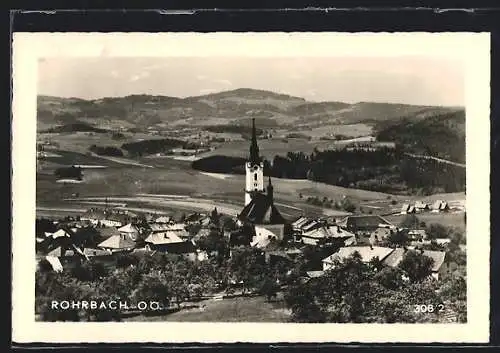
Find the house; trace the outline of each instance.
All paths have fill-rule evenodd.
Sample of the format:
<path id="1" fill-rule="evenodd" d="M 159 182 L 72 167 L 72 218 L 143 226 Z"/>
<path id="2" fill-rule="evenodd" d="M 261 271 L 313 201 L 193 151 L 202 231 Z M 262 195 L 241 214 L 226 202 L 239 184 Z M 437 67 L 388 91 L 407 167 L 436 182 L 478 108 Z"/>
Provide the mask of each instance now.
<path id="1" fill-rule="evenodd" d="M 103 210 L 91 208 L 80 217 L 80 220 L 84 221 L 88 221 L 95 226 L 116 227 L 121 227 L 127 223 L 127 216 L 124 214 L 116 214 Z"/>
<path id="2" fill-rule="evenodd" d="M 384 261 L 395 249 L 385 247 L 369 246 L 350 246 L 348 247 L 342 247 L 335 253 L 322 260 L 323 266 L 323 271 L 329 270 L 335 266 L 335 261 L 343 261 L 357 252 L 361 257 L 361 262 L 368 263 L 375 258 L 377 258 L 381 261 Z"/>
<path id="3" fill-rule="evenodd" d="M 61 228 L 61 229 L 58 230 L 50 235 L 50 236 L 52 239 L 56 239 L 62 237 L 66 237 L 70 238 L 71 236 L 70 232 L 69 232 L 66 230 Z"/>
<path id="4" fill-rule="evenodd" d="M 445 259 L 446 254 L 444 251 L 424 250 L 412 250 L 419 253 L 432 259 L 433 261 L 432 270 L 432 274 L 431 274 L 434 279 L 439 280 L 440 275 L 448 271 L 447 266 L 443 266 Z M 406 253 L 407 253 L 407 249 L 401 248 L 397 248 L 386 258 L 382 261 L 385 265 L 389 266 L 394 267 L 398 266 L 403 259 Z"/>
<path id="5" fill-rule="evenodd" d="M 100 221 L 100 225 L 108 227 L 120 227 L 128 223 L 128 219 L 127 215 L 123 214 L 119 214 L 113 213 L 109 214 L 107 212 L 105 218 Z"/>
<path id="6" fill-rule="evenodd" d="M 147 250 L 181 254 L 184 253 L 191 253 L 196 251 L 195 244 L 191 241 L 186 241 L 180 238 L 175 232 L 171 231 L 167 231 L 165 232 L 155 233 L 151 233 L 145 240 Z"/>
<path id="7" fill-rule="evenodd" d="M 426 229 L 411 229 L 409 230 L 408 230 L 407 234 L 410 240 L 420 240 L 427 239 Z"/>
<path id="8" fill-rule="evenodd" d="M 430 211 L 434 213 L 445 212 L 449 210 L 449 206 L 447 202 L 442 200 L 436 200 L 433 204 Z"/>
<path id="9" fill-rule="evenodd" d="M 410 207 L 410 204 L 408 203 L 404 203 L 401 207 L 401 212 L 399 213 L 404 214 L 408 214 L 408 211 Z"/>
<path id="10" fill-rule="evenodd" d="M 154 220 L 154 223 L 159 224 L 169 224 L 173 222 L 173 221 L 172 217 L 166 216 L 160 216 Z"/>
<path id="11" fill-rule="evenodd" d="M 429 207 L 427 203 L 421 201 L 417 201 L 415 204 L 415 211 L 417 212 L 421 212 L 429 210 Z"/>
<path id="12" fill-rule="evenodd" d="M 118 232 L 122 235 L 126 237 L 127 237 L 133 241 L 136 241 L 140 235 L 139 228 L 131 223 L 129 223 L 125 225 L 119 228 L 118 227 Z"/>
<path id="13" fill-rule="evenodd" d="M 132 251 L 136 246 L 135 242 L 122 233 L 118 235 L 113 235 L 102 242 L 98 244 L 98 248 L 105 249 L 110 251 L 114 253 L 117 252 L 123 252 Z"/>
<path id="14" fill-rule="evenodd" d="M 60 261 L 58 257 L 50 256 L 46 256 L 45 259 L 51 266 L 54 272 L 62 272 L 63 270 L 63 266 Z"/>
<path id="15" fill-rule="evenodd" d="M 347 246 L 351 245 L 356 244 L 356 238 L 354 234 L 336 225 L 323 225 L 321 226 L 302 233 L 301 238 L 302 243 L 310 245 L 317 245 L 321 241 L 326 241 L 336 239 L 340 239 L 344 240 L 344 245 Z"/>
<path id="16" fill-rule="evenodd" d="M 400 214 L 406 214 L 415 213 L 415 207 L 411 205 L 408 203 L 404 203 L 401 208 L 401 210 Z"/>
<path id="17" fill-rule="evenodd" d="M 373 231 L 379 228 L 395 229 L 395 226 L 382 217 L 378 215 L 361 215 L 357 216 L 348 216 L 338 223 L 338 225 L 352 232 L 365 231 Z"/>
<path id="18" fill-rule="evenodd" d="M 299 232 L 303 229 L 301 228 L 314 220 L 301 216 L 291 224 L 293 231 L 298 232 Z"/>

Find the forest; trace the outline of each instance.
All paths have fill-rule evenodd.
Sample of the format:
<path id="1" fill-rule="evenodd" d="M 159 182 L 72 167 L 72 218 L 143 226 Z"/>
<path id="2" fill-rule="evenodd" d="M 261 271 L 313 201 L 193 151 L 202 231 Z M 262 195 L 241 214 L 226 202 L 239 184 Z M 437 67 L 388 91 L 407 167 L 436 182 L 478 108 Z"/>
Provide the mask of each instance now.
<path id="1" fill-rule="evenodd" d="M 305 179 L 346 187 L 397 194 L 426 195 L 443 192 L 456 192 L 465 190 L 465 168 L 458 166 L 442 163 L 432 159 L 419 159 L 406 155 L 401 147 L 395 149 L 381 148 L 374 151 L 361 149 L 347 150 L 330 150 L 320 151 L 316 150 L 309 155 L 302 152 L 289 152 L 286 156 L 276 155 L 272 162 L 265 160 L 265 175 L 271 175 L 278 178 Z M 191 165 L 194 169 L 209 172 L 240 173 L 244 172 L 243 166 L 245 161 L 243 158 L 231 158 L 223 156 L 216 156 L 198 160 Z"/>
<path id="2" fill-rule="evenodd" d="M 171 149 L 174 148 L 195 149 L 200 147 L 198 144 L 191 142 L 181 140 L 165 138 L 166 139 L 154 139 L 138 141 L 134 142 L 126 143 L 121 146 L 121 149 L 127 151 L 129 155 L 133 157 L 138 157 L 158 153 L 163 153 L 167 152 Z"/>

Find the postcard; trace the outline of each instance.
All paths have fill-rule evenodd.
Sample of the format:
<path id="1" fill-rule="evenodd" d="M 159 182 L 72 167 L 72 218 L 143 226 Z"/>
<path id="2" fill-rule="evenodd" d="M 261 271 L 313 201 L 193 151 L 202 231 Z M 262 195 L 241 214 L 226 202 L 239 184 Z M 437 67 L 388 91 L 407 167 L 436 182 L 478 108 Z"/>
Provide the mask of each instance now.
<path id="1" fill-rule="evenodd" d="M 136 342 L 178 343 L 377 342 L 458 343 L 489 342 L 489 99 L 490 61 L 488 33 L 15 33 L 13 41 L 12 195 L 13 341 L 21 343 Z"/>

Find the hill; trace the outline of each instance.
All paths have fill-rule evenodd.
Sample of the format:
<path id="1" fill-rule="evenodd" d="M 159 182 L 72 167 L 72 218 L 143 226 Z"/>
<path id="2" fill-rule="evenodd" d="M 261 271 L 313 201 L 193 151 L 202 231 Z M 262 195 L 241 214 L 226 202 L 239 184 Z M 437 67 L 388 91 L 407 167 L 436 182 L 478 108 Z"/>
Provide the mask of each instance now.
<path id="1" fill-rule="evenodd" d="M 205 95 L 184 98 L 147 95 L 131 95 L 123 97 L 110 97 L 92 100 L 39 96 L 37 116 L 38 124 L 42 127 L 81 122 L 108 128 L 122 127 L 127 128 L 133 127 L 142 128 L 166 125 L 211 125 L 240 124 L 247 125 L 251 118 L 255 118 L 267 126 L 315 126 L 327 124 L 349 124 L 361 122 L 375 123 L 407 116 L 421 117 L 451 111 L 450 108 L 383 103 L 370 103 L 364 102 L 352 104 L 337 102 L 308 102 L 304 98 L 262 90 L 242 88 L 238 89 Z"/>
<path id="2" fill-rule="evenodd" d="M 460 110 L 452 112 L 433 114 L 417 120 L 409 116 L 393 121 L 379 122 L 376 128 L 377 132 L 377 139 L 385 141 L 393 141 L 405 147 L 408 152 L 419 154 L 428 155 L 461 163 L 465 163 L 465 111 Z"/>
<path id="3" fill-rule="evenodd" d="M 109 132 L 109 130 L 98 128 L 89 124 L 80 122 L 75 122 L 53 127 L 43 131 L 47 133 L 61 133 L 82 132 L 87 132 L 104 133 Z"/>

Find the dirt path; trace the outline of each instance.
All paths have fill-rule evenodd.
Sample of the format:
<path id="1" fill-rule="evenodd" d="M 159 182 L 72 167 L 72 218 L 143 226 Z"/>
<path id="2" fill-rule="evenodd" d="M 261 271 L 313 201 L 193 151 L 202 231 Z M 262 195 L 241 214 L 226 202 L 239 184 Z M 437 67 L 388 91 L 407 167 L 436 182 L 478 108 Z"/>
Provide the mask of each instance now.
<path id="1" fill-rule="evenodd" d="M 405 153 L 405 155 L 415 158 L 424 159 L 430 159 L 443 163 L 460 167 L 465 168 L 466 168 L 466 164 L 459 163 L 444 159 L 432 156 L 422 155 L 413 154 L 409 153 Z"/>

